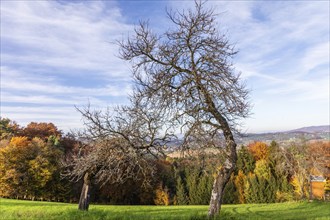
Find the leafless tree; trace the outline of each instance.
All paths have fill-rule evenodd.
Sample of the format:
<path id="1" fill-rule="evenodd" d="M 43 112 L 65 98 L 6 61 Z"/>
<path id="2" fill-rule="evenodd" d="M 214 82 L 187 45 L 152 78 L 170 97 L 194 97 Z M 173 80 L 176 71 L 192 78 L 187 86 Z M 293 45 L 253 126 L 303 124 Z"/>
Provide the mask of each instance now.
<path id="1" fill-rule="evenodd" d="M 225 142 L 224 150 L 226 159 L 221 168 L 217 172 L 213 187 L 208 215 L 211 217 L 219 213 L 224 189 L 236 165 L 236 145 L 233 134 L 239 120 L 248 116 L 250 107 L 247 101 L 248 91 L 240 80 L 240 75 L 235 72 L 231 59 L 237 53 L 224 34 L 220 33 L 216 21 L 216 15 L 212 9 L 205 9 L 205 3 L 195 1 L 195 9 L 179 12 L 168 11 L 167 15 L 173 25 L 173 29 L 166 31 L 163 35 L 158 35 L 150 30 L 147 22 L 142 22 L 136 27 L 134 36 L 119 42 L 121 58 L 131 62 L 133 69 L 133 76 L 137 85 L 135 99 L 148 103 L 150 112 L 161 112 L 165 116 L 169 126 L 178 126 L 183 134 L 185 142 L 197 138 L 203 137 L 219 139 L 219 135 L 223 135 Z"/>
<path id="2" fill-rule="evenodd" d="M 167 123 L 163 120 L 165 118 L 162 112 L 153 111 L 148 103 L 145 103 L 141 100 L 133 97 L 131 107 L 125 106 L 119 107 L 112 111 L 99 111 L 93 110 L 89 107 L 82 109 L 78 109 L 81 113 L 84 119 L 85 129 L 75 135 L 81 142 L 80 152 L 73 156 L 72 160 L 65 162 L 68 169 L 67 175 L 76 180 L 84 179 L 84 182 L 79 203 L 79 209 L 84 210 L 88 210 L 91 178 L 95 179 L 101 186 L 106 184 L 117 183 L 123 183 L 129 179 L 136 179 L 142 178 L 142 183 L 148 185 L 148 177 L 152 176 L 154 169 L 149 161 L 163 156 L 163 150 L 168 142 L 173 138 L 172 132 L 163 129 Z"/>

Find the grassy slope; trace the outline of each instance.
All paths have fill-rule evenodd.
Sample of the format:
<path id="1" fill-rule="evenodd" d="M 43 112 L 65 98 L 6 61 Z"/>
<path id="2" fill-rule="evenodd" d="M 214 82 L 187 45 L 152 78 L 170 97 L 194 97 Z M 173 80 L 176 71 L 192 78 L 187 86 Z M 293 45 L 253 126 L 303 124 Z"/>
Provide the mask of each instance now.
<path id="1" fill-rule="evenodd" d="M 171 206 L 167 207 L 161 206 L 118 206 L 96 205 L 91 205 L 89 212 L 82 212 L 77 210 L 77 205 L 73 204 L 25 201 L 18 200 L 0 199 L 0 219 L 10 220 L 11 219 L 57 219 L 61 220 L 70 219 L 117 219 L 115 220 L 137 219 L 205 219 L 208 206 Z M 278 219 L 280 220 L 285 219 L 330 219 L 330 203 L 318 202 L 296 202 L 294 203 L 262 204 L 232 205 L 223 205 L 222 219 L 269 219 L 273 220 Z"/>

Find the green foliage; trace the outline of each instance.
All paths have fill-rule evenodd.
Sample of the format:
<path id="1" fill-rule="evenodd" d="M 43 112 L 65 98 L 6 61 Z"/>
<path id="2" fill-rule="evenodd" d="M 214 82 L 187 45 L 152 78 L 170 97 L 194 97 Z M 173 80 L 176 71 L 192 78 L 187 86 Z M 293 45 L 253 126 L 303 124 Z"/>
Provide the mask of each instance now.
<path id="1" fill-rule="evenodd" d="M 253 156 L 247 148 L 248 147 L 242 146 L 240 150 L 238 151 L 237 168 L 237 173 L 240 169 L 246 175 L 251 172 L 255 169 L 255 161 Z"/>
<path id="2" fill-rule="evenodd" d="M 14 122 L 7 118 L 4 118 L 0 117 L 0 140 L 9 139 L 14 136 L 17 135 L 20 131 L 19 125 L 15 122 Z"/>
<path id="3" fill-rule="evenodd" d="M 209 173 L 211 173 L 210 163 L 211 158 L 202 157 L 202 159 L 196 158 L 189 158 L 189 160 L 183 159 L 179 159 L 175 161 L 176 167 L 176 186 L 175 203 L 179 205 L 189 204 L 190 205 L 196 205 L 209 204 L 211 193 L 213 181 L 213 176 Z"/>
<path id="4" fill-rule="evenodd" d="M 200 197 L 199 192 L 198 194 L 199 189 L 198 185 L 200 177 L 199 172 L 197 169 L 192 169 L 194 170 L 188 170 L 186 173 L 186 181 L 189 198 L 189 204 L 194 205 L 196 205 L 200 203 L 202 198 Z"/>
<path id="5" fill-rule="evenodd" d="M 79 195 L 80 183 L 73 183 L 61 176 L 63 169 L 60 162 L 64 160 L 70 160 L 71 153 L 77 150 L 77 141 L 69 135 L 63 136 L 52 123 L 32 123 L 26 128 L 21 128 L 15 123 L 8 119 L 0 118 L 1 133 L 0 152 L 0 197 L 34 199 L 58 201 L 76 201 Z M 316 142 L 309 146 L 304 141 L 293 143 L 288 147 L 283 147 L 273 141 L 269 146 L 260 142 L 253 143 L 247 147 L 241 147 L 238 151 L 238 158 L 235 172 L 226 186 L 224 193 L 223 203 L 261 203 L 282 202 L 309 198 L 309 187 L 308 176 L 318 168 L 324 168 L 326 177 L 327 167 L 329 163 L 328 154 L 329 143 L 320 143 Z M 156 169 L 155 175 L 150 178 L 150 185 L 142 187 L 142 182 L 138 180 L 128 180 L 123 184 L 114 184 L 101 186 L 97 183 L 92 183 L 92 194 L 91 201 L 96 201 L 101 203 L 122 204 L 154 204 L 154 199 L 158 196 L 162 204 L 193 205 L 209 204 L 213 181 L 212 174 L 220 157 L 208 153 L 203 155 L 177 159 L 171 158 L 156 161 L 152 164 Z M 326 191 L 329 191 L 329 179 L 326 185 Z M 28 136 L 19 136 L 24 134 Z"/>
<path id="6" fill-rule="evenodd" d="M 234 176 L 232 176 L 226 186 L 224 190 L 223 203 L 226 204 L 234 204 L 238 203 L 238 192 L 234 182 Z"/>
<path id="7" fill-rule="evenodd" d="M 212 178 L 212 177 L 205 172 L 202 172 L 199 167 L 191 167 L 190 169 L 186 169 L 185 175 L 186 187 L 188 192 L 189 204 L 192 205 L 199 205 L 208 204 L 210 199 L 211 192 L 213 179 Z"/>
<path id="8" fill-rule="evenodd" d="M 176 205 L 187 205 L 189 201 L 188 197 L 187 196 L 185 185 L 182 180 L 181 176 L 179 174 L 177 178 L 176 189 Z"/>
<path id="9" fill-rule="evenodd" d="M 247 176 L 247 180 L 244 191 L 245 198 L 247 203 L 270 203 L 275 202 L 277 188 L 273 178 L 272 176 L 269 180 L 254 174 L 251 174 Z"/>
<path id="10" fill-rule="evenodd" d="M 254 172 L 258 177 L 261 177 L 265 179 L 269 180 L 271 175 L 270 168 L 268 163 L 265 159 L 261 159 L 257 161 L 256 160 L 256 164 Z"/>
<path id="11" fill-rule="evenodd" d="M 294 198 L 292 193 L 290 192 L 285 192 L 277 191 L 276 194 L 276 202 L 284 202 L 293 201 L 293 197 Z"/>

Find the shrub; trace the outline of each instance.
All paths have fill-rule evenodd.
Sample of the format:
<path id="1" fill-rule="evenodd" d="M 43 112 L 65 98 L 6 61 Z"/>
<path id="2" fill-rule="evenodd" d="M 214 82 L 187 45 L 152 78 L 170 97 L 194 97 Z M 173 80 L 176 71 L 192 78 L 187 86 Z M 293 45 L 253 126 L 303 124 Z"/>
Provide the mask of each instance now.
<path id="1" fill-rule="evenodd" d="M 163 188 L 162 184 L 161 183 L 157 189 L 156 189 L 155 193 L 155 197 L 154 201 L 155 205 L 163 205 L 168 206 L 170 203 L 170 198 L 169 193 L 167 187 Z"/>

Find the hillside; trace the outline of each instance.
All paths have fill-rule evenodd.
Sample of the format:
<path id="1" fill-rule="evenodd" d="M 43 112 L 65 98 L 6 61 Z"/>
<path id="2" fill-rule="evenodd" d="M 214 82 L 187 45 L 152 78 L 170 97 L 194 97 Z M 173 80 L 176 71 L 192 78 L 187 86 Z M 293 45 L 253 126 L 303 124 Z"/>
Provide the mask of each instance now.
<path id="1" fill-rule="evenodd" d="M 241 135 L 236 137 L 238 143 L 243 144 L 245 144 L 254 141 L 258 141 L 269 142 L 273 140 L 277 141 L 278 142 L 285 142 L 297 140 L 301 140 L 303 139 L 308 141 L 313 140 L 330 140 L 330 125 L 325 125 L 321 126 L 312 126 L 300 128 L 283 132 L 262 133 L 258 134 L 250 133 Z"/>
<path id="2" fill-rule="evenodd" d="M 280 143 L 288 143 L 292 141 L 303 140 L 309 141 L 314 140 L 330 140 L 330 125 L 325 125 L 321 126 L 313 126 L 305 127 L 287 131 L 281 132 L 258 133 L 248 133 L 237 135 L 235 135 L 235 139 L 239 145 L 246 144 L 250 143 L 254 141 L 260 141 L 264 142 L 269 143 L 273 140 Z M 176 149 L 176 147 L 182 144 L 182 139 L 172 140 L 168 145 L 171 150 Z"/>
<path id="3" fill-rule="evenodd" d="M 288 131 L 286 132 L 296 132 L 313 133 L 320 133 L 324 132 L 324 133 L 328 132 L 329 134 L 330 130 L 330 125 L 325 125 L 321 126 L 314 126 L 304 127 Z"/>

